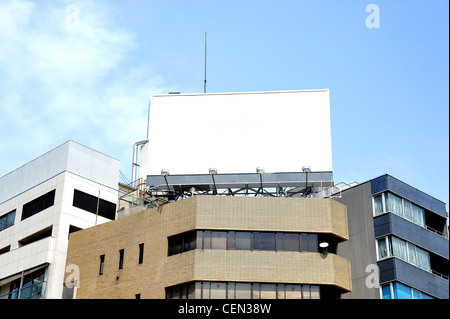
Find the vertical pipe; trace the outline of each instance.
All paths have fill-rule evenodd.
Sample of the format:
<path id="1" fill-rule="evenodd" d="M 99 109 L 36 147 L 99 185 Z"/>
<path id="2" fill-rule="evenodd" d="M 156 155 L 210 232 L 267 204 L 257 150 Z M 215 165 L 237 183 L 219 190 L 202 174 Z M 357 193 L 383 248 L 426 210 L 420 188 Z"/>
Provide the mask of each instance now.
<path id="1" fill-rule="evenodd" d="M 131 187 L 135 188 L 137 187 L 136 182 L 137 166 L 139 166 L 137 159 L 138 155 L 138 146 L 141 145 L 148 143 L 148 140 L 144 140 L 135 143 L 133 149 L 133 155 L 132 170 Z"/>

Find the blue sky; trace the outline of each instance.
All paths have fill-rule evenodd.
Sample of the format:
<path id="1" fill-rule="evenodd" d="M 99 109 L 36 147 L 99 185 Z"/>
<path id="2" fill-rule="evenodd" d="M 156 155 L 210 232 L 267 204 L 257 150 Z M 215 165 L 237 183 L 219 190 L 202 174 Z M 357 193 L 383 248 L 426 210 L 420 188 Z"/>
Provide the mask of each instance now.
<path id="1" fill-rule="evenodd" d="M 419 1 L 343 0 L 297 1 L 198 1 L 53 1 L 0 0 L 0 176 L 5 174 L 70 139 L 120 159 L 122 173 L 131 178 L 132 147 L 135 142 L 146 138 L 147 112 L 148 102 L 152 94 L 179 91 L 185 93 L 199 93 L 203 91 L 204 60 L 204 32 L 208 33 L 207 92 L 229 92 L 316 89 L 330 88 L 334 182 L 364 181 L 388 173 L 448 203 L 449 184 L 449 5 L 447 0 Z M 379 8 L 379 28 L 367 28 L 368 4 L 376 4 Z"/>

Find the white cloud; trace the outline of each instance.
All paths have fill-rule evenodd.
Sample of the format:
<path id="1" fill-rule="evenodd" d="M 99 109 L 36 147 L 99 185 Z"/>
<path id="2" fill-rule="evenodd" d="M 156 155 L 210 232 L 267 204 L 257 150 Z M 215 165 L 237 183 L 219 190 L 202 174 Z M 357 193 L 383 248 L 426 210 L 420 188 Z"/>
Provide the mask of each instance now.
<path id="1" fill-rule="evenodd" d="M 127 160 L 131 157 L 133 142 L 146 137 L 147 104 L 151 94 L 165 92 L 162 78 L 154 74 L 148 65 L 139 65 L 127 70 L 124 66 L 137 46 L 133 34 L 115 25 L 113 8 L 91 1 L 77 1 L 76 7 L 68 7 L 67 2 L 53 2 L 46 4 L 17 0 L 0 2 L 0 153 L 11 155 L 0 160 L 0 176 L 70 138 L 104 152 L 114 149 L 112 156 Z M 74 9 L 80 14 L 74 17 Z M 122 162 L 122 167 L 129 164 Z"/>

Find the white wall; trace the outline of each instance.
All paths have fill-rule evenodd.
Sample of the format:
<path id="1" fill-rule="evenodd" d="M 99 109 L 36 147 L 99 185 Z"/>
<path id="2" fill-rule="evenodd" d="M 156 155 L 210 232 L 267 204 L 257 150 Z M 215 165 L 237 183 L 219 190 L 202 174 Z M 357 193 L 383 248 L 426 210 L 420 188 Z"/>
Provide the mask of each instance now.
<path id="1" fill-rule="evenodd" d="M 109 221 L 109 220 L 73 206 L 74 189 L 76 189 L 97 197 L 100 190 L 100 198 L 115 203 L 117 202 L 118 188 L 119 161 L 82 145 L 69 141 L 14 171 L 0 178 L 0 187 L 9 189 L 3 192 L 3 196 L 9 196 L 0 205 L 0 215 L 16 210 L 15 221 L 14 225 L 0 232 L 0 249 L 10 245 L 10 251 L 0 255 L 0 286 L 2 280 L 10 276 L 32 268 L 44 263 L 49 263 L 46 292 L 46 298 L 61 298 L 66 264 L 69 231 L 70 225 L 83 229 Z M 22 221 L 21 217 L 24 204 L 39 197 L 56 188 L 54 205 Z M 18 241 L 42 230 L 53 225 L 52 236 L 20 247 Z"/>

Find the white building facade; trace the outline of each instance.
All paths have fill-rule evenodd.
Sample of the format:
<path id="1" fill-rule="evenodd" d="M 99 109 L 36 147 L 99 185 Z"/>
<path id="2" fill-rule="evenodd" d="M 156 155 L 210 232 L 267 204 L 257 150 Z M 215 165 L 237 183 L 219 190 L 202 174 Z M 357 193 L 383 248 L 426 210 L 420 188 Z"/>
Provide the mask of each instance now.
<path id="1" fill-rule="evenodd" d="M 118 193 L 118 181 L 120 162 L 116 159 L 72 141 L 69 141 L 0 178 L 0 299 L 27 299 L 32 298 L 61 299 L 66 291 L 63 288 L 69 233 L 91 227 L 115 219 Z"/>

